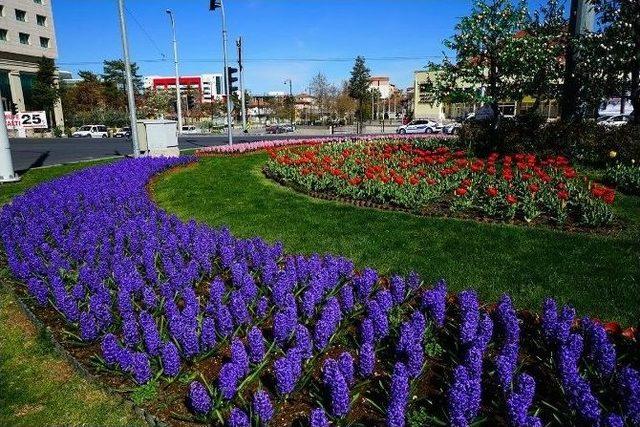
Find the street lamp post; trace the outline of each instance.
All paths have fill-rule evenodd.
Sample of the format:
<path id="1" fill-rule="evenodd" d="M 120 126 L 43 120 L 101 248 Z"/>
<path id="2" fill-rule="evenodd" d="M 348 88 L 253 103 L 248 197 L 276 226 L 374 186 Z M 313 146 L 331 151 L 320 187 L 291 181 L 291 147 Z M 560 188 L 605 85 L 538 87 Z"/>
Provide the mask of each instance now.
<path id="1" fill-rule="evenodd" d="M 0 182 L 4 183 L 17 181 L 20 179 L 14 171 L 8 136 L 8 132 L 6 124 L 4 106 L 0 95 Z"/>
<path id="2" fill-rule="evenodd" d="M 285 85 L 289 84 L 289 97 L 291 105 L 291 109 L 290 122 L 292 126 L 293 126 L 295 118 L 295 103 L 293 98 L 292 87 L 292 81 L 291 79 L 287 79 L 284 83 Z"/>
<path id="3" fill-rule="evenodd" d="M 134 158 L 139 157 L 140 152 L 137 131 L 137 118 L 133 82 L 131 71 L 128 42 L 125 18 L 124 0 L 118 0 L 119 14 L 121 34 L 125 67 L 126 84 L 127 90 L 129 111 L 130 115 L 132 141 Z"/>
<path id="4" fill-rule="evenodd" d="M 222 26 L 223 52 L 224 74 L 226 93 L 227 115 L 227 128 L 228 144 L 233 145 L 233 140 L 231 128 L 231 112 L 233 108 L 232 105 L 230 84 L 228 72 L 227 49 L 227 38 L 226 21 L 224 4 L 223 0 L 210 0 L 210 10 L 213 11 L 217 8 L 220 8 L 221 12 Z"/>
<path id="5" fill-rule="evenodd" d="M 181 134 L 183 125 L 181 92 L 179 72 L 178 52 L 177 47 L 176 29 L 175 24 L 175 19 L 173 13 L 171 9 L 167 9 L 166 12 L 169 16 L 172 28 L 173 42 L 174 57 L 175 73 L 176 95 L 176 105 L 178 125 L 178 133 Z"/>

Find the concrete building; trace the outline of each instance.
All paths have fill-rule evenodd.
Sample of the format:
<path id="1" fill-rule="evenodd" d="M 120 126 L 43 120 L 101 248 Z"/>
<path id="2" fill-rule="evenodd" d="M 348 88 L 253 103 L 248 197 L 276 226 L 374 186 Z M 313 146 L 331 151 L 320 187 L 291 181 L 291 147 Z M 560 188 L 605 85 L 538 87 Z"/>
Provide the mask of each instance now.
<path id="1" fill-rule="evenodd" d="M 396 86 L 390 83 L 390 78 L 386 76 L 375 76 L 370 78 L 369 83 L 369 89 L 378 89 L 381 95 L 381 99 L 390 99 L 397 90 Z"/>
<path id="2" fill-rule="evenodd" d="M 210 103 L 214 101 L 222 100 L 224 96 L 224 83 L 222 74 L 205 74 L 198 76 L 180 76 L 179 80 L 182 93 L 184 94 L 188 88 L 199 91 L 202 97 L 201 102 L 206 103 Z M 175 76 L 144 76 L 144 86 L 145 90 L 151 89 L 154 90 L 171 90 L 175 91 Z"/>
<path id="3" fill-rule="evenodd" d="M 38 60 L 43 57 L 57 59 L 57 49 L 51 0 L 0 0 L 0 91 L 5 110 L 10 110 L 12 103 L 17 104 L 19 112 L 34 111 L 32 89 L 35 76 L 38 70 Z M 54 109 L 54 123 L 49 123 L 50 127 L 63 126 L 62 106 L 58 103 Z"/>

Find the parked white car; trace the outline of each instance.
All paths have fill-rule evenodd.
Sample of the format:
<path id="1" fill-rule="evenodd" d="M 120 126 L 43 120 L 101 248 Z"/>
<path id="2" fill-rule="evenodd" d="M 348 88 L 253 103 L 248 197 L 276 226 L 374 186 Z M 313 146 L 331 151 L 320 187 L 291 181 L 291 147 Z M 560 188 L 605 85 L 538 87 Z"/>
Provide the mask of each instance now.
<path id="1" fill-rule="evenodd" d="M 601 124 L 610 127 L 615 127 L 622 126 L 626 124 L 630 121 L 630 119 L 629 115 L 616 115 L 605 119 L 601 121 L 598 122 Z"/>
<path id="2" fill-rule="evenodd" d="M 442 127 L 435 122 L 429 120 L 423 119 L 417 119 L 412 121 L 405 125 L 399 126 L 396 131 L 396 133 L 401 134 L 412 134 L 421 133 L 430 134 L 437 133 L 441 131 Z"/>
<path id="3" fill-rule="evenodd" d="M 182 134 L 187 134 L 185 135 L 194 134 L 200 134 L 203 132 L 195 126 L 191 125 L 183 125 L 181 131 Z"/>
<path id="4" fill-rule="evenodd" d="M 102 125 L 85 125 L 82 126 L 72 134 L 72 137 L 79 138 L 108 138 L 109 136 L 108 130 L 106 126 Z"/>

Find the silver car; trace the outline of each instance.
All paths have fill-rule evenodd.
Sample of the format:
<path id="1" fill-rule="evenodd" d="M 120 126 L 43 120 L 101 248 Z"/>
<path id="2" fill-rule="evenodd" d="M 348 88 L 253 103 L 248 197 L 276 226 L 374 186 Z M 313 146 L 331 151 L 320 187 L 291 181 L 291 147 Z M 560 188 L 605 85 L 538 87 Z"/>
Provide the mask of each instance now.
<path id="1" fill-rule="evenodd" d="M 412 121 L 405 125 L 399 126 L 396 131 L 396 133 L 401 134 L 419 134 L 417 133 L 431 134 L 440 132 L 441 128 L 437 123 L 426 119 L 417 119 Z"/>

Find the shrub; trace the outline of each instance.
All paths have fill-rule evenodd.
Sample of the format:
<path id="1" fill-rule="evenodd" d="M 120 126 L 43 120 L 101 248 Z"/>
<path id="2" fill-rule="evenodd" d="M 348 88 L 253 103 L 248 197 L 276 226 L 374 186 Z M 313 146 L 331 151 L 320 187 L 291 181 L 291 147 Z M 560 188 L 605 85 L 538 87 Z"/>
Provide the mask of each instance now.
<path id="1" fill-rule="evenodd" d="M 620 191 L 626 194 L 633 195 L 640 195 L 640 166 L 636 164 L 627 165 L 617 164 L 618 165 L 608 167 L 605 173 L 604 181 L 613 185 Z"/>

